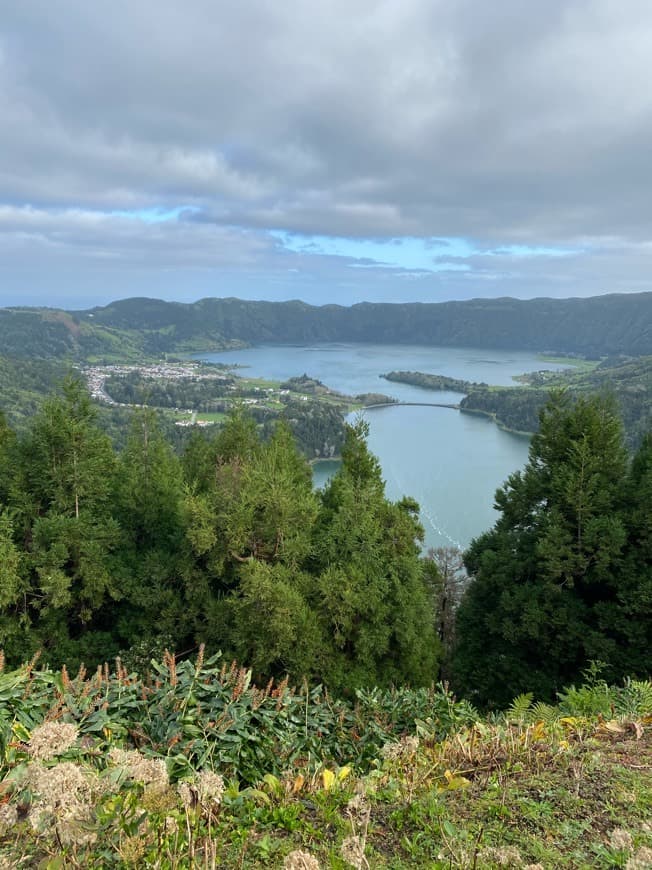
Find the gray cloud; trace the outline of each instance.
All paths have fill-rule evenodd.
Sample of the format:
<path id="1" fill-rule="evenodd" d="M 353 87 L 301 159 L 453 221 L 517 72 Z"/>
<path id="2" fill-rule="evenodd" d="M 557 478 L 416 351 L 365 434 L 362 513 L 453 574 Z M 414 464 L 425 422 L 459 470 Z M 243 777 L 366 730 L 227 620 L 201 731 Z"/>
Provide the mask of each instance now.
<path id="1" fill-rule="evenodd" d="M 645 0 L 554 0 L 533 5 L 517 0 L 401 0 L 307 3 L 303 0 L 227 2 L 216 0 L 111 0 L 23 0 L 0 5 L 0 249 L 5 267 L 0 302 L 12 302 L 28 281 L 35 291 L 53 285 L 75 296 L 91 291 L 114 297 L 136 292 L 144 279 L 172 295 L 230 292 L 256 296 L 287 294 L 321 300 L 325 287 L 343 298 L 442 298 L 501 293 L 567 295 L 651 287 L 649 189 L 652 136 L 652 5 Z M 567 246 L 577 252 L 563 258 L 472 255 L 467 273 L 352 268 L 351 258 L 288 253 L 268 230 L 377 239 L 405 236 L 469 238 L 479 250 L 507 245 Z M 179 219 L 157 223 L 125 217 L 122 212 L 193 207 Z M 101 279 L 83 282 L 91 269 Z"/>

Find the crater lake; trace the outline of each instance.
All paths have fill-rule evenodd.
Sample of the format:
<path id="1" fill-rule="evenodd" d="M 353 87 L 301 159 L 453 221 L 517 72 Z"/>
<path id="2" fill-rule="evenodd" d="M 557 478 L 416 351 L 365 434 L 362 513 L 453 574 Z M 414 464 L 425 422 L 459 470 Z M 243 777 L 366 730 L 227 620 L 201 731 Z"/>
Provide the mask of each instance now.
<path id="1" fill-rule="evenodd" d="M 370 426 L 369 447 L 380 460 L 388 497 L 396 500 L 406 494 L 419 501 L 426 547 L 453 546 L 466 547 L 472 538 L 493 526 L 497 515 L 493 507 L 494 492 L 510 474 L 526 463 L 530 438 L 500 429 L 490 418 L 445 408 L 397 405 L 367 409 L 363 413 Z M 529 352 L 403 345 L 330 343 L 298 345 L 264 345 L 226 352 L 195 354 L 196 359 L 246 367 L 242 374 L 276 380 L 307 374 L 335 390 L 350 395 L 372 392 L 384 393 L 402 402 L 427 402 L 458 403 L 461 397 L 458 393 L 434 391 L 381 379 L 380 375 L 392 370 L 419 371 L 494 385 L 511 385 L 515 375 L 543 369 L 558 370 L 566 366 L 548 362 Z M 315 485 L 322 486 L 338 466 L 338 462 L 320 462 L 314 465 Z"/>

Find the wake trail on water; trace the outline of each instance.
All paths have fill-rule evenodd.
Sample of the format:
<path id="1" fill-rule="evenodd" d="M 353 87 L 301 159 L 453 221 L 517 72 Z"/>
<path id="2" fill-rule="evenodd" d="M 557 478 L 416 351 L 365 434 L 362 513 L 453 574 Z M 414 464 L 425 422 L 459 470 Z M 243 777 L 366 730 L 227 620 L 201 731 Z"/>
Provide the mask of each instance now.
<path id="1" fill-rule="evenodd" d="M 421 514 L 426 517 L 427 520 L 432 529 L 451 543 L 455 548 L 462 550 L 464 549 L 461 543 L 450 535 L 447 531 L 439 526 L 436 522 L 428 508 L 421 506 Z"/>
<path id="2" fill-rule="evenodd" d="M 464 548 L 460 542 L 454 538 L 443 528 L 439 525 L 436 519 L 428 508 L 424 506 L 423 499 L 418 498 L 420 509 L 420 514 L 425 517 L 429 525 L 435 533 L 447 540 L 450 544 L 458 549 L 463 550 Z M 406 490 L 396 473 L 393 467 L 390 470 L 390 475 L 398 493 L 406 494 Z"/>

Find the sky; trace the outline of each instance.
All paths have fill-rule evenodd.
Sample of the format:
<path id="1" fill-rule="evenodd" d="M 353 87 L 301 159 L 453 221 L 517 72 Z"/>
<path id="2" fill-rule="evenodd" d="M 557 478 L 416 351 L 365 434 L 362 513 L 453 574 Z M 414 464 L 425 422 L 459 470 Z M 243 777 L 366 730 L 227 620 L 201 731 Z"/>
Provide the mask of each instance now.
<path id="1" fill-rule="evenodd" d="M 313 304 L 371 301 L 438 301 L 484 297 L 566 297 L 652 290 L 652 4 L 647 0 L 493 0 L 205 0 L 0 0 L 0 304 L 84 308 L 135 295 L 189 301 L 208 296 L 304 300 Z"/>

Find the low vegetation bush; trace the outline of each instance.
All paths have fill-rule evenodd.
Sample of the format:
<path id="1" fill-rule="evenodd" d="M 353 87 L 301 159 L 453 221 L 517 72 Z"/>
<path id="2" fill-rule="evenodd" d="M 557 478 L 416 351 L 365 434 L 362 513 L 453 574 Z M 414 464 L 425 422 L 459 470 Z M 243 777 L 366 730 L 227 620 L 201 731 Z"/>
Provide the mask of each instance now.
<path id="1" fill-rule="evenodd" d="M 120 660 L 91 674 L 36 669 L 33 663 L 0 673 L 0 867 L 282 867 L 286 868 L 353 867 L 648 866 L 652 834 L 643 820 L 650 807 L 648 726 L 652 723 L 652 682 L 628 680 L 618 688 L 597 680 L 562 693 L 559 705 L 534 704 L 531 695 L 519 696 L 506 712 L 482 719 L 468 703 L 458 701 L 443 687 L 359 691 L 351 700 L 331 698 L 321 686 L 290 688 L 286 681 L 255 687 L 249 670 L 213 657 L 205 661 L 201 650 L 197 660 L 179 662 L 168 652 L 144 679 L 124 669 Z M 574 824 L 548 817 L 546 797 L 571 804 L 575 792 L 581 803 L 584 841 L 578 846 Z M 632 771 L 625 770 L 633 740 L 641 750 Z M 617 767 L 600 752 L 619 752 Z M 551 843 L 539 831 L 546 824 Z"/>
<path id="2" fill-rule="evenodd" d="M 352 764 L 365 771 L 384 744 L 414 730 L 415 717 L 431 720 L 437 738 L 478 718 L 475 709 L 465 701 L 456 701 L 445 687 L 359 690 L 351 700 L 333 698 L 322 686 L 290 687 L 286 679 L 260 688 L 251 683 L 251 670 L 222 662 L 219 654 L 205 660 L 201 651 L 196 661 L 178 661 L 167 652 L 162 662 L 152 662 L 150 675 L 145 679 L 126 671 L 118 658 L 113 670 L 106 665 L 90 676 L 83 669 L 72 679 L 64 667 L 61 671 L 39 670 L 30 664 L 0 674 L 0 761 L 3 771 L 15 763 L 16 738 L 27 740 L 32 730 L 46 722 L 73 723 L 83 741 L 91 742 L 100 754 L 115 744 L 138 749 L 150 755 L 165 758 L 172 778 L 176 780 L 194 770 L 211 767 L 249 786 L 268 773 L 278 774 L 294 767 L 315 771 L 325 763 Z"/>

